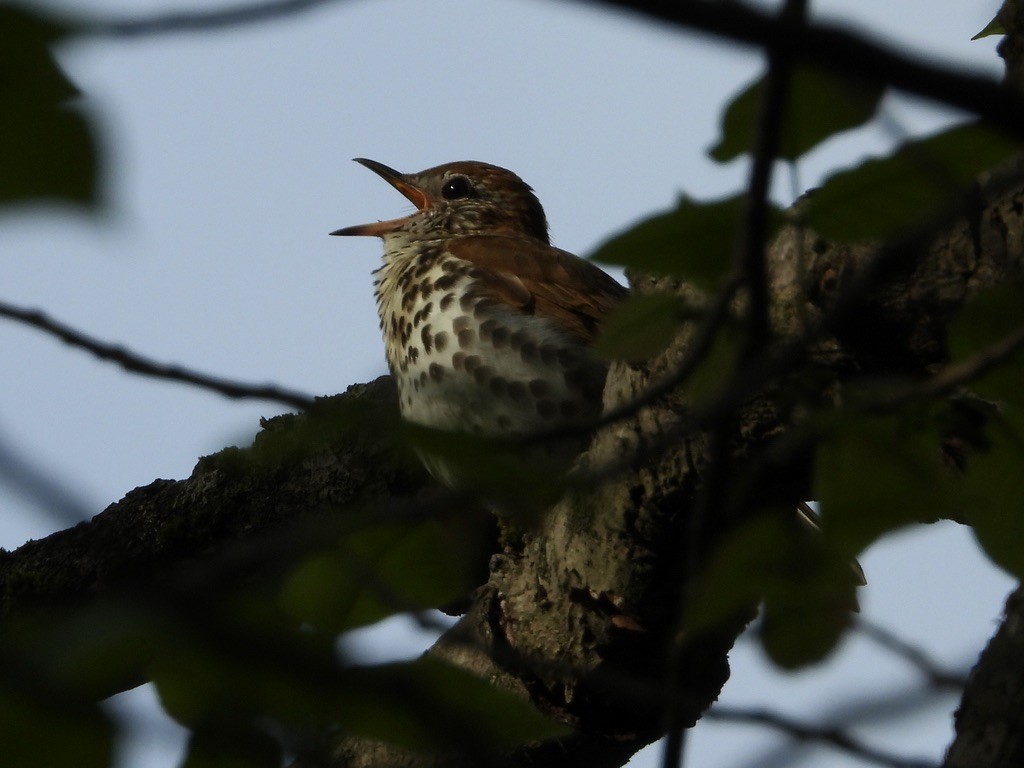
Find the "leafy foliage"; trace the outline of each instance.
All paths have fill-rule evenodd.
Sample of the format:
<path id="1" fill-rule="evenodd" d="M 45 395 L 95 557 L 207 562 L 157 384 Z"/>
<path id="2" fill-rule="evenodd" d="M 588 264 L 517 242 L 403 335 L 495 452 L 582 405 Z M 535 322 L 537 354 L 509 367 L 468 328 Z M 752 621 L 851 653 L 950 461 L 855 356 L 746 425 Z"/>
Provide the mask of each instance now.
<path id="1" fill-rule="evenodd" d="M 113 731 L 92 698 L 147 678 L 155 683 L 165 711 L 193 732 L 186 765 L 278 765 L 281 734 L 300 740 L 327 728 L 428 752 L 462 751 L 482 755 L 492 750 L 562 734 L 564 729 L 539 713 L 526 701 L 436 659 L 366 667 L 345 656 L 344 630 L 387 616 L 463 595 L 472 586 L 459 571 L 465 560 L 436 521 L 426 519 L 405 524 L 364 522 L 329 548 L 323 547 L 277 577 L 217 578 L 215 570 L 184 571 L 134 594 L 131 590 L 60 614 L 46 614 L 5 633 L 0 649 L 6 659 L 21 658 L 25 668 L 47 670 L 53 679 L 48 690 L 37 673 L 23 690 L 0 683 L 0 709 L 18 712 L 5 721 L 22 723 L 20 733 L 11 735 L 27 759 L 12 765 L 31 765 L 30 755 L 47 757 L 46 765 L 109 765 Z M 337 538 L 327 526 L 320 541 Z"/>
<path id="2" fill-rule="evenodd" d="M 104 768 L 112 763 L 114 726 L 95 703 L 67 695 L 59 689 L 48 689 L 40 678 L 25 679 L 25 668 L 18 670 L 7 668 L 0 675 L 0 718 L 4 724 L 0 731 L 0 746 L 4 765 L 13 768 L 32 768 L 39 766 L 58 768 Z"/>
<path id="3" fill-rule="evenodd" d="M 634 293 L 605 319 L 600 335 L 594 346 L 594 354 L 598 357 L 607 360 L 643 361 L 664 350 L 675 335 L 681 322 L 695 313 L 688 311 L 684 300 L 674 294 L 642 294 Z"/>
<path id="4" fill-rule="evenodd" d="M 999 411 L 986 433 L 987 443 L 982 450 L 970 458 L 964 483 L 967 514 L 978 541 L 996 563 L 1019 578 L 1024 577 L 1024 516 L 1021 512 L 1021 500 L 1024 496 L 1024 480 L 1020 468 L 1024 453 L 1024 391 L 1021 386 L 1024 375 L 1024 355 L 1020 351 L 1006 359 L 1000 360 L 971 386 L 974 391 L 997 402 Z M 961 309 L 950 328 L 950 346 L 954 358 L 963 359 L 988 349 L 999 340 L 1024 329 L 1024 305 L 1021 301 L 1023 286 L 1018 280 L 991 288 L 975 297 Z"/>
<path id="5" fill-rule="evenodd" d="M 714 554 L 701 579 L 690 606 L 686 627 L 697 632 L 716 626 L 730 616 L 745 611 L 763 601 L 764 611 L 761 636 L 765 649 L 773 660 L 782 667 L 793 668 L 820 660 L 830 652 L 849 623 L 849 611 L 857 603 L 854 594 L 855 581 L 849 560 L 824 538 L 802 528 L 791 510 L 775 510 L 750 521 L 733 531 Z"/>
<path id="6" fill-rule="evenodd" d="M 202 562 L 155 583 L 8 627 L 0 640 L 0 749 L 5 765 L 106 766 L 112 761 L 114 726 L 95 700 L 148 678 L 156 682 L 165 710 L 192 730 L 186 768 L 280 765 L 283 733 L 299 742 L 324 727 L 424 751 L 462 751 L 473 756 L 565 733 L 523 700 L 436 659 L 367 667 L 345 656 L 345 633 L 398 613 L 426 609 L 465 595 L 474 585 L 467 565 L 481 550 L 466 532 L 467 514 L 458 498 L 433 515 L 382 518 L 346 510 L 347 526 L 323 525 L 313 538 L 266 547 L 267 574 L 224 574 Z M 771 658 L 788 669 L 823 659 L 840 637 L 855 599 L 850 560 L 878 539 L 903 526 L 967 514 L 983 547 L 999 565 L 1024 578 L 1024 519 L 1021 513 L 1024 410 L 1019 387 L 1024 367 L 1019 354 L 987 372 L 976 391 L 1002 402 L 962 480 L 941 463 L 941 407 L 915 398 L 893 414 L 862 407 L 871 391 L 847 387 L 848 410 L 813 415 L 818 437 L 814 483 L 826 517 L 822 536 L 798 529 L 789 509 L 770 509 L 732 531 L 706 564 L 683 627 L 698 634 L 763 602 L 762 640 Z M 0 204 L 56 199 L 91 209 L 98 207 L 96 140 L 79 104 L 79 94 L 50 52 L 71 30 L 39 13 L 0 4 Z M 840 240 L 891 239 L 922 223 L 983 170 L 1004 161 L 1018 145 L 978 124 L 959 126 L 832 176 L 806 204 L 806 220 L 824 236 Z M 330 420 L 296 429 L 282 419 L 279 439 L 264 439 L 251 450 L 224 454 L 201 465 L 201 473 L 271 472 L 305 462 L 335 439 L 338 423 L 381 437 L 406 433 L 417 452 L 457 466 L 481 496 L 537 504 L 562 490 L 560 465 L 531 459 L 524 447 L 412 428 L 404 430 L 378 412 L 341 410 Z M 681 196 L 676 206 L 608 239 L 593 256 L 598 261 L 683 280 L 703 292 L 715 289 L 730 272 L 747 201 L 742 194 L 704 203 Z M 876 113 L 882 90 L 801 65 L 795 69 L 780 156 L 794 161 L 837 133 L 862 125 Z M 671 294 L 635 295 L 607 320 L 596 353 L 606 358 L 640 363 L 665 349 L 685 322 L 699 318 L 702 310 Z M 1020 286 L 1014 283 L 983 294 L 965 308 L 949 333 L 954 358 L 966 358 L 1024 325 Z M 750 151 L 764 80 L 746 88 L 727 108 L 712 156 L 723 163 Z M 740 360 L 736 328 L 727 323 L 716 332 L 710 352 L 684 386 L 690 404 L 712 396 Z M 773 207 L 767 238 L 782 225 L 782 215 Z M 995 19 L 978 37 L 1003 32 Z"/>
<path id="7" fill-rule="evenodd" d="M 919 413 L 912 409 L 900 414 L 875 416 L 854 410 L 847 414 L 840 414 L 818 447 L 815 498 L 820 500 L 825 522 L 824 533 L 845 557 L 854 557 L 882 535 L 914 523 L 925 523 L 956 516 L 962 509 L 962 496 L 958 491 L 955 478 L 941 461 L 939 423 L 928 410 Z"/>
<path id="8" fill-rule="evenodd" d="M 61 70 L 49 48 L 71 31 L 64 25 L 34 12 L 4 4 L 0 8 L 0 69 L 5 75 L 0 81 L 0 193 L 0 204 L 39 200 L 62 200 L 90 208 L 98 205 L 96 142 L 91 128 L 79 109 L 68 103 L 80 93 Z"/>
<path id="9" fill-rule="evenodd" d="M 840 241 L 849 241 L 893 238 L 924 222 L 928 216 L 934 216 L 982 172 L 1008 159 L 1019 147 L 1017 142 L 979 123 L 969 123 L 946 130 L 927 138 L 908 141 L 890 156 L 866 161 L 852 169 L 834 174 L 810 196 L 806 210 L 806 222 L 823 236 Z"/>
<path id="10" fill-rule="evenodd" d="M 456 523 L 445 527 L 439 520 L 429 518 L 413 522 L 371 525 L 342 538 L 335 546 L 307 558 L 291 575 L 283 587 L 282 598 L 284 606 L 297 620 L 321 630 L 335 633 L 377 622 L 401 610 L 423 610 L 447 603 L 466 594 L 475 586 L 465 568 L 469 553 L 465 551 L 473 542 L 463 541 Z"/>
<path id="11" fill-rule="evenodd" d="M 1007 336 L 1024 330 L 1024 303 L 1020 300 L 1024 292 L 1024 283 L 1018 280 L 995 286 L 975 297 L 961 308 L 950 327 L 950 350 L 954 359 L 961 360 L 983 351 Z M 1019 408 L 1023 406 L 1020 386 L 1024 355 L 1018 353 L 1007 360 L 1003 360 L 979 380 L 972 383 L 972 389 L 982 395 L 987 396 Z"/>
<path id="12" fill-rule="evenodd" d="M 1018 408 L 1015 419 L 998 419 L 989 431 L 990 444 L 984 453 L 972 459 L 965 482 L 965 495 L 968 501 L 968 516 L 973 531 L 979 542 L 994 562 L 1018 578 L 1024 578 L 1024 515 L 1021 511 L 1021 500 L 1024 496 L 1024 474 L 1020 470 L 1024 457 L 1024 422 Z"/>
<path id="13" fill-rule="evenodd" d="M 993 35 L 1005 35 L 1006 31 L 1002 23 L 997 15 L 979 32 L 970 39 L 977 40 Z"/>
<path id="14" fill-rule="evenodd" d="M 680 277 L 703 289 L 710 289 L 716 286 L 731 268 L 738 233 L 742 231 L 742 221 L 745 205 L 745 195 L 737 195 L 722 200 L 703 202 L 681 196 L 675 209 L 652 217 L 607 240 L 591 256 L 592 260 L 650 273 Z M 772 206 L 769 231 L 764 234 L 767 239 L 782 225 L 781 212 Z"/>
<path id="15" fill-rule="evenodd" d="M 863 124 L 876 113 L 883 91 L 880 86 L 851 80 L 812 66 L 798 65 L 792 72 L 786 107 L 786 116 L 782 127 L 779 157 L 786 160 L 796 160 L 830 137 Z M 710 156 L 720 162 L 727 162 L 752 150 L 766 81 L 763 76 L 750 85 L 731 101 L 723 114 L 720 139 L 709 151 Z"/>

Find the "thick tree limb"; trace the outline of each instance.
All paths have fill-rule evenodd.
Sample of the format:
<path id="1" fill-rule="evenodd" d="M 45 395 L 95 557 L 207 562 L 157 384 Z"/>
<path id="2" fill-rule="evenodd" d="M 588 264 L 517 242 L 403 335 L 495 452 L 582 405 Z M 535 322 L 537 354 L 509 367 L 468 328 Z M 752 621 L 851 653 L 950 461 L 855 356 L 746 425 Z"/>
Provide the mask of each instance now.
<path id="1" fill-rule="evenodd" d="M 230 547 L 233 542 L 261 535 L 331 510 L 413 493 L 423 484 L 424 474 L 412 464 L 400 465 L 384 446 L 366 438 L 366 431 L 346 428 L 346 420 L 354 410 L 380 409 L 393 412 L 394 388 L 389 378 L 383 378 L 366 385 L 355 385 L 339 398 L 319 400 L 333 435 L 310 428 L 308 422 L 291 416 L 268 421 L 253 448 L 243 452 L 231 448 L 199 461 L 191 477 L 181 481 L 159 480 L 132 491 L 91 520 L 23 546 L 13 553 L 0 550 L 0 618 L 51 602 L 67 602 L 153 576 L 183 562 Z M 288 446 L 299 441 L 301 448 Z"/>

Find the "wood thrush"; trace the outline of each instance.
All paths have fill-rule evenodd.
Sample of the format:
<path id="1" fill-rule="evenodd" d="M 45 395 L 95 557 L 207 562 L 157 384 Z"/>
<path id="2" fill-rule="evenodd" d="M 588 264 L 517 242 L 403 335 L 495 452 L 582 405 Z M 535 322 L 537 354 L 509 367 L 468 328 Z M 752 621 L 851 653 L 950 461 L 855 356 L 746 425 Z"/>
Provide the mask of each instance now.
<path id="1" fill-rule="evenodd" d="M 479 162 L 454 162 L 407 175 L 372 160 L 356 159 L 392 185 L 417 207 L 408 217 L 340 229 L 330 234 L 380 236 L 384 244 L 383 264 L 375 273 L 375 292 L 389 367 L 396 381 L 404 420 L 443 430 L 492 437 L 517 437 L 590 421 L 599 415 L 606 366 L 587 354 L 604 316 L 626 296 L 627 290 L 593 264 L 550 245 L 545 214 L 531 188 L 509 170 Z M 444 483 L 458 488 L 468 485 L 447 461 L 425 454 L 427 468 Z M 582 445 L 576 440 L 547 448 L 564 470 Z"/>

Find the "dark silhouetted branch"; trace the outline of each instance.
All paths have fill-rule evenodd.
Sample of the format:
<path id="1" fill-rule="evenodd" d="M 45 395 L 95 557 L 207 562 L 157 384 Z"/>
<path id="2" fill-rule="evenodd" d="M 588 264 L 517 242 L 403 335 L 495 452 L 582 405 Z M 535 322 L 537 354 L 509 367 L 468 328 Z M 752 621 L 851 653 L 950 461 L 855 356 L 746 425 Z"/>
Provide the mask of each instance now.
<path id="1" fill-rule="evenodd" d="M 633 0 L 590 0 L 594 4 L 619 8 L 685 28 L 709 33 L 737 42 L 768 48 L 784 46 L 793 57 L 826 67 L 860 80 L 884 84 L 974 113 L 1017 135 L 1024 135 L 1024 100 L 991 77 L 965 72 L 963 68 L 914 58 L 835 25 L 812 23 L 801 25 L 740 3 L 729 3 L 695 0 L 684 2 Z"/>
<path id="2" fill-rule="evenodd" d="M 265 2 L 243 3 L 207 11 L 181 12 L 172 12 L 126 19 L 105 19 L 86 22 L 79 28 L 86 34 L 126 38 L 183 32 L 215 31 L 273 20 L 306 11 L 339 0 L 269 0 Z"/>
<path id="3" fill-rule="evenodd" d="M 308 410 L 316 403 L 311 396 L 270 385 L 251 385 L 229 379 L 202 374 L 178 365 L 157 362 L 141 356 L 119 345 L 107 343 L 91 337 L 67 325 L 51 319 L 41 311 L 16 307 L 0 301 L 0 315 L 42 331 L 74 347 L 85 350 L 102 360 L 115 363 L 127 371 L 146 376 L 183 383 L 213 391 L 233 399 L 255 399 L 272 401 L 301 410 Z"/>
<path id="4" fill-rule="evenodd" d="M 934 687 L 961 690 L 967 682 L 966 673 L 946 671 L 922 649 L 906 641 L 887 629 L 878 625 L 863 617 L 859 617 L 855 625 L 857 629 L 881 647 L 908 662 L 920 672 Z"/>
<path id="5" fill-rule="evenodd" d="M 902 757 L 870 746 L 855 738 L 842 729 L 808 724 L 767 709 L 757 708 L 741 708 L 716 706 L 706 716 L 718 720 L 762 725 L 777 730 L 797 740 L 819 742 L 874 764 L 888 768 L 937 768 L 937 764 L 932 760 Z"/>

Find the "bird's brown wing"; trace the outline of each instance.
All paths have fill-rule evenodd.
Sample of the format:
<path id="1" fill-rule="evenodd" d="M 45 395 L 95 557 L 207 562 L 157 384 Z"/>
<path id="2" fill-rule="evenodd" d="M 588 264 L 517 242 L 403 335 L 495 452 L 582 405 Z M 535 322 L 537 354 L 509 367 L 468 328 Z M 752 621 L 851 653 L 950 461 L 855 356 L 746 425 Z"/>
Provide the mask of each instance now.
<path id="1" fill-rule="evenodd" d="M 448 247 L 452 255 L 474 265 L 483 294 L 523 311 L 549 319 L 571 336 L 588 345 L 592 343 L 603 318 L 626 297 L 629 291 L 592 263 L 531 238 L 497 235 L 480 235 L 454 239 Z"/>

